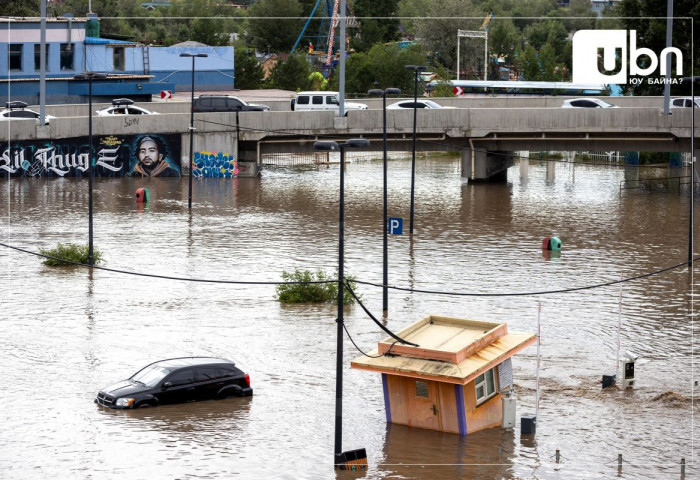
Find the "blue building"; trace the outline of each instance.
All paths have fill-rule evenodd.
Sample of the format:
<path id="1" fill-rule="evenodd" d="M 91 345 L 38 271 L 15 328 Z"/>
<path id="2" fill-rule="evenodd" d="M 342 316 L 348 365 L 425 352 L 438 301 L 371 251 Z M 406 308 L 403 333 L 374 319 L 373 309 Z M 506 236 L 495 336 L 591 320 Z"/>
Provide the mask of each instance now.
<path id="1" fill-rule="evenodd" d="M 183 53 L 208 55 L 195 60 L 195 84 L 198 90 L 230 90 L 234 88 L 234 50 L 232 46 L 212 47 L 194 42 L 186 42 L 168 47 L 146 45 L 138 43 L 99 37 L 99 21 L 95 15 L 89 18 L 74 18 L 66 16 L 46 19 L 46 55 L 45 59 L 46 103 L 87 103 L 88 86 L 86 81 L 72 78 L 77 74 L 87 71 L 107 73 L 107 78 L 93 81 L 93 101 L 107 101 L 117 97 L 125 97 L 140 101 L 148 101 L 163 90 L 190 91 L 192 76 L 192 58 L 179 56 Z M 41 39 L 41 23 L 39 18 L 11 18 L 0 21 L 0 102 L 19 100 L 32 104 L 39 104 L 41 65 L 40 55 Z"/>

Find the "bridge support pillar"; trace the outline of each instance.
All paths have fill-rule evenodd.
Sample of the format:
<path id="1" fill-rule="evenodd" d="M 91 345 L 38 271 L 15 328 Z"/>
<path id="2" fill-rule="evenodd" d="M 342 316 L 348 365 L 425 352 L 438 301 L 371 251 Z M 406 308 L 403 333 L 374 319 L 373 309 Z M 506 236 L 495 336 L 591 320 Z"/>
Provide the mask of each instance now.
<path id="1" fill-rule="evenodd" d="M 462 178 L 467 178 L 469 182 L 504 181 L 508 180 L 506 174 L 509 167 L 514 165 L 514 152 L 504 151 L 489 151 L 482 149 L 476 148 L 473 150 L 466 150 L 461 153 L 461 174 Z"/>

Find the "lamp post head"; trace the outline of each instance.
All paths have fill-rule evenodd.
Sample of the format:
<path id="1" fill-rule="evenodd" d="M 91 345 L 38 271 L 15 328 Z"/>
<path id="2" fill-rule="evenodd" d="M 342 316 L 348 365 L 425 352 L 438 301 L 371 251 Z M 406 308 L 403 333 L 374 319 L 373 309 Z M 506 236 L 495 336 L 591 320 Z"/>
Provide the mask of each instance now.
<path id="1" fill-rule="evenodd" d="M 346 148 L 364 148 L 369 146 L 370 144 L 369 140 L 368 140 L 364 138 L 356 138 L 352 139 L 348 139 L 345 143 L 341 145 L 341 147 Z"/>
<path id="2" fill-rule="evenodd" d="M 331 151 L 338 150 L 339 146 L 337 142 L 333 141 L 316 141 L 318 142 L 314 142 L 313 146 L 314 150 L 325 151 Z"/>
<path id="3" fill-rule="evenodd" d="M 372 89 L 368 91 L 368 95 L 374 96 L 393 95 L 400 94 L 401 90 L 397 88 L 390 87 L 383 90 L 381 89 Z"/>
<path id="4" fill-rule="evenodd" d="M 427 70 L 428 67 L 427 66 L 417 65 L 406 65 L 405 68 L 409 70 L 414 70 L 417 72 L 423 71 Z"/>
<path id="5" fill-rule="evenodd" d="M 323 151 L 328 151 L 343 150 L 346 148 L 361 148 L 368 147 L 370 144 L 369 140 L 362 138 L 356 138 L 352 139 L 349 139 L 343 143 L 339 143 L 334 141 L 318 141 L 314 142 L 313 146 L 314 150 Z"/>
<path id="6" fill-rule="evenodd" d="M 107 75 L 105 73 L 88 71 L 81 73 L 77 74 L 72 77 L 76 80 L 81 80 L 102 79 L 107 78 Z"/>

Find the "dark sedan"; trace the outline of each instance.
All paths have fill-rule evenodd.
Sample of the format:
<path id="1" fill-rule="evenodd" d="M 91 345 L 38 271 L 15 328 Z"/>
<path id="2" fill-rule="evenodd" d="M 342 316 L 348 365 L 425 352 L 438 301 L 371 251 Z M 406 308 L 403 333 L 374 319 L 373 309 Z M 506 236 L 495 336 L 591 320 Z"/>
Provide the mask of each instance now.
<path id="1" fill-rule="evenodd" d="M 251 396 L 253 391 L 250 385 L 249 375 L 237 368 L 233 362 L 224 359 L 208 357 L 187 357 L 162 360 L 148 365 L 129 378 L 101 390 L 95 399 L 95 403 L 102 406 L 118 409 L 127 409 L 232 397 Z"/>

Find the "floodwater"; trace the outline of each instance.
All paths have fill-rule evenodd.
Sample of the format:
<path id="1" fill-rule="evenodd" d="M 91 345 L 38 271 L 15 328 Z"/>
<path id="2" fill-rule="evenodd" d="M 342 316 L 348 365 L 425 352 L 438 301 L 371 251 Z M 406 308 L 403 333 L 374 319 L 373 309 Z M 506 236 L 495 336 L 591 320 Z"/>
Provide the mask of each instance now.
<path id="1" fill-rule="evenodd" d="M 687 185 L 642 190 L 620 188 L 625 180 L 667 175 L 668 171 L 534 161 L 509 169 L 507 184 L 469 185 L 460 178 L 457 157 L 426 157 L 417 159 L 415 233 L 407 235 L 410 197 L 410 160 L 389 161 L 389 217 L 404 217 L 404 235 L 389 238 L 389 283 L 393 286 L 470 295 L 447 295 L 390 290 L 388 315 L 383 319 L 381 288 L 360 284 L 357 289 L 368 309 L 394 332 L 431 313 L 507 323 L 510 331 L 537 332 L 538 316 L 541 324 L 539 400 L 536 435 L 520 435 L 520 417 L 536 413 L 537 346 L 531 346 L 513 359 L 518 422 L 515 430 L 489 429 L 463 437 L 386 423 L 380 375 L 348 368 L 351 360 L 361 355 L 346 336 L 344 345 L 343 450 L 367 449 L 369 469 L 361 474 L 333 470 L 336 327 L 335 305 L 279 305 L 273 285 L 232 282 L 280 282 L 282 273 L 296 268 L 336 272 L 338 237 L 338 165 L 267 169 L 259 179 L 195 179 L 191 215 L 187 210 L 188 179 L 95 179 L 94 242 L 109 269 L 162 276 L 157 278 L 112 271 L 46 267 L 31 254 L 0 246 L 2 292 L 0 469 L 4 479 L 216 478 L 449 478 L 520 479 L 679 478 L 682 457 L 692 474 L 694 457 L 694 277 L 685 266 L 615 285 L 592 287 L 650 273 L 685 262 L 688 258 L 689 200 Z M 100 409 L 92 401 L 98 390 L 160 358 L 210 354 L 232 359 L 251 376 L 255 396 L 126 412 Z M 1 242 L 35 253 L 66 242 L 87 243 L 87 182 L 74 179 L 5 179 L 0 182 Z M 382 160 L 351 161 L 346 168 L 345 272 L 363 282 L 382 283 Z M 359 349 L 370 351 L 385 335 L 356 304 L 344 310 L 348 332 Z M 619 326 L 621 350 L 638 354 L 635 389 L 601 389 L 602 375 L 615 372 Z M 557 234 L 564 244 L 560 257 L 544 258 L 541 246 L 543 237 Z M 151 202 L 144 207 L 135 204 L 134 193 L 138 187 L 149 187 Z M 575 288 L 574 292 L 536 294 Z"/>

